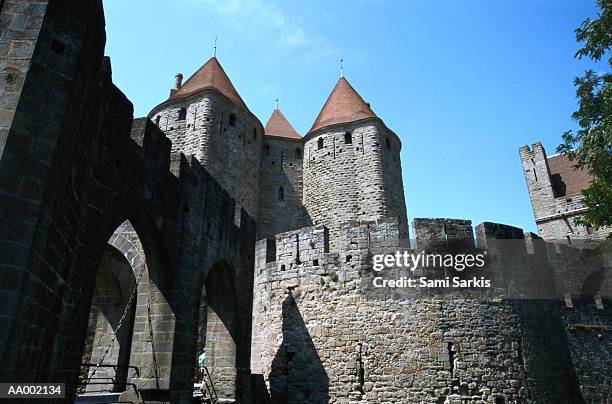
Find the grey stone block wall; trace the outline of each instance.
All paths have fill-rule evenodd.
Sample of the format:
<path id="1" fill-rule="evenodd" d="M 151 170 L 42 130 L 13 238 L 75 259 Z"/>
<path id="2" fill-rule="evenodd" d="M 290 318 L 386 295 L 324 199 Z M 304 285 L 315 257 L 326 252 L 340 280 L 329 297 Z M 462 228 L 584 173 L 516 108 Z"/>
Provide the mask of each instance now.
<path id="1" fill-rule="evenodd" d="M 555 197 L 551 180 L 546 153 L 541 143 L 533 143 L 531 149 L 525 145 L 519 149 L 520 156 L 536 223 L 540 236 L 547 240 L 565 241 L 576 239 L 586 239 L 601 240 L 607 237 L 612 229 L 608 228 L 601 228 L 597 230 L 588 230 L 585 226 L 577 224 L 575 220 L 583 213 L 585 208 L 583 203 L 581 194 L 576 195 Z"/>
<path id="2" fill-rule="evenodd" d="M 309 220 L 302 202 L 303 196 L 303 144 L 301 140 L 265 136 L 263 150 L 261 159 L 259 201 L 258 239 L 265 238 L 273 238 L 277 234 L 309 225 Z"/>
<path id="3" fill-rule="evenodd" d="M 612 361 L 612 287 L 612 263 L 609 258 L 609 244 L 604 242 L 598 245 L 587 241 L 574 241 L 571 245 L 555 243 L 547 247 L 547 257 L 555 275 L 556 292 L 564 326 L 576 372 L 584 398 L 588 402 L 605 402 L 612 399 L 612 372 L 610 368 Z"/>
<path id="4" fill-rule="evenodd" d="M 90 346 L 89 360 L 101 356 L 96 342 L 109 337 L 91 313 L 98 271 L 103 270 L 108 243 L 122 253 L 135 273 L 143 269 L 134 307 L 129 362 L 142 372 L 126 376 L 145 393 L 163 395 L 172 402 L 191 402 L 197 347 L 212 341 L 210 364 L 221 382 L 223 397 L 249 403 L 250 364 L 265 376 L 275 402 L 483 402 L 504 398 L 509 401 L 582 402 L 572 373 L 576 371 L 584 396 L 597 400 L 610 385 L 608 362 L 598 360 L 609 354 L 608 325 L 607 299 L 559 315 L 559 302 L 519 302 L 426 295 L 408 299 L 372 299 L 360 292 L 373 253 L 393 252 L 406 246 L 407 228 L 399 161 L 399 140 L 377 119 L 339 126 L 310 136 L 305 142 L 302 198 L 314 225 L 279 234 L 274 241 L 261 240 L 254 251 L 260 196 L 259 177 L 263 131 L 257 118 L 235 107 L 214 91 L 161 107 L 159 123 L 168 137 L 149 119 L 132 120 L 132 105 L 112 83 L 110 61 L 103 58 L 104 22 L 101 1 L 56 0 L 47 2 L 5 1 L 0 16 L 0 75 L 4 82 L 0 112 L 0 299 L 0 379 L 18 382 L 66 382 L 68 401 L 74 397 L 85 346 Z M 473 242 L 469 220 L 415 220 L 415 233 L 435 241 Z M 492 250 L 495 238 L 511 236 L 525 245 L 518 250 L 524 254 L 539 249 L 530 236 L 527 247 L 516 228 L 494 224 L 477 226 L 478 244 Z M 298 191 L 292 197 L 284 227 L 298 223 Z M 300 185 L 298 161 L 286 168 L 288 183 Z M 123 362 L 127 360 L 121 350 L 112 350 L 109 358 Z M 558 272 L 558 276 L 584 281 L 583 274 Z M 277 206 L 266 204 L 268 222 Z M 187 110 L 185 122 L 177 118 L 181 107 Z M 351 131 L 352 143 L 344 143 L 344 131 Z M 236 126 L 229 125 L 230 113 L 236 113 Z M 324 147 L 318 151 L 318 137 L 324 137 Z M 88 338 L 88 328 L 100 331 Z"/>
<path id="5" fill-rule="evenodd" d="M 66 158 L 73 158 L 70 131 L 78 126 L 98 134 L 99 122 L 85 124 L 82 101 L 100 90 L 97 85 L 102 65 L 104 37 L 99 34 L 104 24 L 100 2 L 91 2 L 85 11 L 80 2 L 16 2 L 5 2 L 0 15 L 0 68 L 3 82 L 0 118 L 0 230 L 0 285 L 2 300 L 0 316 L 3 326 L 0 332 L 0 380 L 67 381 L 69 388 L 74 388 L 81 357 L 73 346 L 82 347 L 64 327 L 67 320 L 78 321 L 78 316 L 60 315 L 65 308 L 70 311 L 82 280 L 71 277 L 69 261 L 74 264 L 81 245 L 76 234 L 86 226 L 78 220 L 79 214 L 89 209 L 73 200 L 63 205 L 62 194 L 81 191 L 83 187 L 82 173 L 77 170 L 70 172 Z M 66 24 L 67 20 L 79 20 L 84 24 Z M 91 300 L 91 295 L 84 294 L 84 300 Z M 131 104 L 121 104 L 130 111 Z M 54 206 L 61 206 L 53 216 Z M 84 315 L 86 325 L 89 309 Z M 80 163 L 86 158 L 81 154 Z M 73 11 L 63 14 L 66 9 Z"/>
<path id="6" fill-rule="evenodd" d="M 612 400 L 612 379 L 610 365 L 612 361 L 612 331 L 609 326 L 612 322 L 612 301 L 608 298 L 601 299 L 598 303 L 592 296 L 573 296 L 572 301 L 572 307 L 568 307 L 564 302 L 560 301 L 562 318 L 572 357 L 580 384 L 581 391 L 586 402 L 608 402 Z"/>
<path id="7" fill-rule="evenodd" d="M 31 66 L 29 62 L 32 58 L 47 7 L 47 1 L 9 1 L 2 1 L 0 20 L 0 148 L 1 157 L 8 135 L 9 131 L 25 81 L 26 76 Z M 56 47 L 60 47 L 61 43 L 57 42 Z M 54 39 L 58 41 L 62 39 Z"/>
<path id="8" fill-rule="evenodd" d="M 467 248 L 474 247 L 474 236 L 471 221 L 460 219 L 453 219 L 439 218 L 435 219 L 415 218 L 413 222 L 414 239 L 419 241 L 415 246 L 415 250 L 434 250 L 439 248 L 446 249 L 450 247 Z"/>
<path id="9" fill-rule="evenodd" d="M 128 375 L 140 388 L 156 394 L 163 393 L 174 402 L 191 402 L 201 297 L 207 275 L 218 262 L 225 261 L 237 301 L 231 306 L 238 326 L 232 330 L 236 345 L 234 398 L 243 399 L 248 392 L 255 233 L 255 222 L 196 159 L 171 153 L 171 143 L 150 119 L 133 120 L 131 104 L 112 83 L 110 63 L 103 55 L 105 37 L 102 1 L 49 1 L 11 121 L 3 123 L 8 130 L 0 161 L 0 287 L 2 326 L 0 330 L 0 379 L 18 382 L 66 382 L 67 401 L 74 397 L 81 368 L 99 261 L 112 235 L 127 218 L 133 225 L 146 257 L 146 271 L 138 287 L 129 362 L 140 367 L 140 376 Z M 3 8 L 1 20 L 5 21 L 8 2 Z M 61 48 L 53 39 L 63 42 L 63 52 L 57 52 Z M 0 63 L 7 63 L 8 57 L 0 57 Z"/>
<path id="10" fill-rule="evenodd" d="M 80 386 L 84 390 L 93 392 L 105 389 L 109 391 L 123 391 L 124 386 L 111 384 L 111 379 L 118 383 L 126 383 L 128 375 L 128 369 L 124 367 L 129 365 L 134 320 L 135 304 L 130 304 L 138 275 L 142 270 L 145 264 L 144 257 L 130 248 L 123 248 L 121 234 L 117 233 L 110 239 L 124 250 L 122 251 L 109 244 L 103 253 L 96 272 L 96 282 L 88 326 L 86 343 L 83 355 L 83 363 L 96 364 L 115 364 L 122 367 L 117 368 L 107 367 L 85 366 L 82 380 L 89 378 L 93 381 L 110 383 L 106 385 L 96 385 Z"/>
<path id="11" fill-rule="evenodd" d="M 386 203 L 384 218 L 397 218 L 399 224 L 400 238 L 404 239 L 409 237 L 408 229 L 407 214 L 403 184 L 403 179 L 400 155 L 402 145 L 399 137 L 382 123 L 381 137 L 379 139 L 383 146 L 382 150 L 383 179 Z"/>
<path id="12" fill-rule="evenodd" d="M 363 220 L 375 220 L 387 217 L 396 217 L 400 225 L 401 237 L 407 238 L 407 223 L 399 158 L 400 146 L 399 139 L 378 119 L 338 125 L 308 134 L 305 139 L 304 154 L 304 205 L 314 225 L 326 225 L 332 234 L 332 245 L 334 245 L 335 233 L 334 226 L 345 222 Z M 346 133 L 350 134 L 350 143 L 345 140 Z"/>
<path id="13" fill-rule="evenodd" d="M 595 359 L 591 354 L 607 347 L 592 343 L 586 349 L 569 343 L 564 331 L 567 322 L 562 318 L 558 300 L 503 300 L 498 298 L 468 297 L 460 293 L 445 297 L 426 292 L 411 299 L 387 297 L 373 299 L 362 293 L 361 285 L 369 279 L 362 275 L 371 268 L 371 254 L 396 252 L 401 246 L 397 221 L 348 223 L 338 230 L 338 249 L 331 248 L 325 226 L 310 227 L 277 235 L 275 245 L 266 240 L 258 241 L 257 250 L 251 367 L 254 373 L 263 373 L 273 402 L 393 402 L 400 403 L 500 402 L 582 402 L 579 384 L 586 395 L 589 387 L 601 395 L 607 385 L 607 365 L 577 380 L 573 370 Z M 551 285 L 553 272 L 548 269 L 546 250 L 539 245 L 531 245 L 529 254 L 522 230 L 501 224 L 486 223 L 478 226 L 479 242 L 497 255 L 490 260 L 539 267 L 537 281 Z M 464 248 L 474 248 L 474 237 L 470 221 L 455 219 L 416 219 L 414 225 L 417 251 L 441 248 L 436 243 L 443 241 L 446 249 L 458 243 Z M 501 238 L 511 238 L 510 250 L 504 251 Z M 597 378 L 597 386 L 587 385 Z"/>
<path id="14" fill-rule="evenodd" d="M 173 153 L 181 152 L 188 156 L 193 156 L 218 180 L 221 185 L 253 218 L 257 219 L 258 212 L 260 163 L 264 132 L 261 122 L 251 113 L 234 105 L 216 91 L 206 91 L 191 97 L 162 103 L 149 113 L 149 118 L 158 124 L 171 141 Z M 185 119 L 180 119 L 179 111 L 184 108 L 186 113 Z M 234 125 L 230 125 L 230 115 L 236 116 Z"/>

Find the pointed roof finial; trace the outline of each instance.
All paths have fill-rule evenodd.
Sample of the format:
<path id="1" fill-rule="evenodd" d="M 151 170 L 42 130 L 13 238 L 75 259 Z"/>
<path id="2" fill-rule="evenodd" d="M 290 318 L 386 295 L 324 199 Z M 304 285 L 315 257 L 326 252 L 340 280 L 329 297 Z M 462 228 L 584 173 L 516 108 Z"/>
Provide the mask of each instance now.
<path id="1" fill-rule="evenodd" d="M 274 110 L 265 126 L 265 135 L 272 137 L 278 137 L 294 139 L 301 139 L 301 137 L 295 130 L 280 110 L 278 108 Z"/>
<path id="2" fill-rule="evenodd" d="M 340 76 L 341 78 L 344 77 L 343 70 L 343 60 L 341 57 L 340 62 Z"/>
<path id="3" fill-rule="evenodd" d="M 275 100 L 275 109 L 278 110 L 279 110 L 279 100 L 277 97 Z"/>
<path id="4" fill-rule="evenodd" d="M 340 77 L 312 126 L 309 133 L 327 126 L 342 123 L 347 123 L 369 118 L 377 117 L 370 107 L 344 77 Z"/>
<path id="5" fill-rule="evenodd" d="M 248 108 L 240 96 L 222 67 L 217 58 L 212 57 L 183 84 L 180 89 L 175 92 L 171 95 L 170 99 L 176 99 L 188 97 L 206 90 L 213 90 L 217 91 L 226 97 L 233 104 L 248 110 Z"/>
<path id="6" fill-rule="evenodd" d="M 213 53 L 213 57 L 216 57 L 217 43 L 217 38 L 218 40 L 217 36 L 215 36 L 214 43 Z"/>

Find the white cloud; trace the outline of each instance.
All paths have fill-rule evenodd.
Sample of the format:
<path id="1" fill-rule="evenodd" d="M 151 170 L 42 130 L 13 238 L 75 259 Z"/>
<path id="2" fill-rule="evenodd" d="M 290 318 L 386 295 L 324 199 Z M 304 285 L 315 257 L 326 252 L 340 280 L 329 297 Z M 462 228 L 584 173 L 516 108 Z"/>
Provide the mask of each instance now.
<path id="1" fill-rule="evenodd" d="M 279 53 L 284 54 L 298 52 L 303 53 L 306 58 L 311 60 L 326 56 L 335 52 L 335 48 L 329 40 L 320 35 L 308 32 L 296 19 L 284 12 L 276 5 L 266 0 L 184 0 L 194 4 L 209 7 L 225 19 L 224 23 L 232 29 L 239 30 L 250 37 L 262 42 L 266 42 Z"/>

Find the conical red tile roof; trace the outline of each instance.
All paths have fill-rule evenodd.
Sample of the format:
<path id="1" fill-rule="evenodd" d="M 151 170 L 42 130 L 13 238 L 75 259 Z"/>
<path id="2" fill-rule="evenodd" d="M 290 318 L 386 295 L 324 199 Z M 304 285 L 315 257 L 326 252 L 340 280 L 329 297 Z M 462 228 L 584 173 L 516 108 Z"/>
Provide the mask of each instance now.
<path id="1" fill-rule="evenodd" d="M 301 139 L 301 136 L 297 133 L 293 127 L 279 109 L 275 109 L 271 115 L 268 121 L 265 126 L 265 135 L 268 136 L 281 137 L 295 139 Z"/>
<path id="2" fill-rule="evenodd" d="M 341 77 L 334 88 L 316 119 L 309 132 L 311 132 L 323 127 L 334 124 L 351 122 L 376 116 L 369 106 L 344 77 Z"/>
<path id="3" fill-rule="evenodd" d="M 238 106 L 248 110 L 246 105 L 236 90 L 222 67 L 216 57 L 212 57 L 183 84 L 180 89 L 173 93 L 168 100 L 174 100 L 190 96 L 202 91 L 211 89 L 219 92 L 226 97 L 233 103 Z"/>

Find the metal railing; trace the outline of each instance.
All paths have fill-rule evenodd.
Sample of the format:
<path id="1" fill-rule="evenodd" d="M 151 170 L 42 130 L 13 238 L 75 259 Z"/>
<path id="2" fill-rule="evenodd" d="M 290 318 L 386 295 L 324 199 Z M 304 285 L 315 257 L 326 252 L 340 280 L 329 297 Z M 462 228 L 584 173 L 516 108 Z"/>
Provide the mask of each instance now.
<path id="1" fill-rule="evenodd" d="M 202 376 L 202 391 L 204 394 L 204 388 L 205 386 L 208 397 L 212 403 L 216 403 L 219 401 L 217 393 L 215 389 L 211 374 L 206 366 L 203 366 L 206 374 Z"/>

